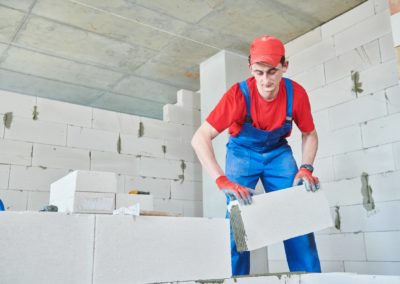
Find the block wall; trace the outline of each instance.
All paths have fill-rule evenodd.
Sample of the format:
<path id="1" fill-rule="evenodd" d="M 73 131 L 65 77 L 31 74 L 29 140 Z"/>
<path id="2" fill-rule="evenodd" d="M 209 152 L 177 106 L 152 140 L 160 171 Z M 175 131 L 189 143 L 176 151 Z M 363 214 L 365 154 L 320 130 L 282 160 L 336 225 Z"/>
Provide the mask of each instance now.
<path id="1" fill-rule="evenodd" d="M 392 29 L 393 15 L 391 18 L 387 0 L 369 0 L 350 11 L 287 44 L 286 46 L 290 64 L 287 76 L 297 81 L 305 87 L 308 92 L 319 137 L 319 148 L 315 164 L 315 174 L 320 178 L 322 186 L 328 197 L 336 228 L 317 233 L 316 239 L 324 272 L 339 271 L 375 274 L 400 274 L 400 186 L 398 182 L 400 178 L 400 91 L 396 57 Z M 280 244 L 269 248 L 269 267 L 272 272 L 287 270 L 282 244 Z M 301 164 L 301 135 L 297 129 L 290 138 L 297 162 Z M 397 31 L 400 25 L 396 25 Z"/>
<path id="2" fill-rule="evenodd" d="M 50 184 L 73 170 L 88 170 L 113 172 L 118 174 L 118 192 L 126 193 L 133 189 L 148 191 L 154 196 L 154 210 L 166 211 L 181 214 L 185 216 L 202 216 L 201 167 L 190 145 L 191 137 L 200 124 L 200 107 L 199 94 L 183 90 L 179 91 L 177 105 L 164 105 L 164 117 L 163 121 L 66 103 L 37 97 L 23 95 L 0 90 L 0 115 L 3 119 L 0 124 L 0 197 L 4 202 L 8 210 L 39 210 L 49 202 Z"/>

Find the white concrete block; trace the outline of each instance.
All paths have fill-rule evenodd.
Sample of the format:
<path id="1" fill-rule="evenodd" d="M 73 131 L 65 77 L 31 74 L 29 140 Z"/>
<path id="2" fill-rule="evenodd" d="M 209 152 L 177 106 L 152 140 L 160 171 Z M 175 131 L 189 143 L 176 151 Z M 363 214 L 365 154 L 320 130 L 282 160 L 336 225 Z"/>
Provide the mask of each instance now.
<path id="1" fill-rule="evenodd" d="M 388 143 L 400 141 L 400 134 L 398 130 L 398 126 L 400 123 L 400 113 L 394 113 L 396 114 L 386 116 L 382 118 L 374 119 L 376 120 L 371 120 L 364 124 L 361 124 L 362 134 L 363 143 L 365 147 L 370 147 Z"/>
<path id="2" fill-rule="evenodd" d="M 182 216 L 184 216 L 184 201 L 178 200 L 167 199 L 163 199 L 155 198 L 154 201 L 154 210 L 159 211 L 163 211 L 181 215 Z"/>
<path id="3" fill-rule="evenodd" d="M 181 106 L 188 109 L 193 109 L 200 110 L 201 106 L 200 105 L 200 93 L 194 92 L 187 90 L 182 89 L 177 92 L 177 105 Z"/>
<path id="4" fill-rule="evenodd" d="M 318 145 L 318 157 L 323 157 L 335 155 L 362 149 L 363 147 L 363 141 L 361 135 L 361 129 L 359 125 L 356 125 L 345 128 L 342 128 L 332 132 L 318 131 L 318 136 L 319 140 Z M 353 139 L 348 139 L 351 137 Z"/>
<path id="5" fill-rule="evenodd" d="M 105 171 L 128 175 L 136 175 L 138 172 L 138 160 L 136 157 L 129 155 L 118 154 L 107 152 L 103 152 L 91 151 L 91 170 L 100 171 Z"/>
<path id="6" fill-rule="evenodd" d="M 329 207 L 347 205 L 362 204 L 361 186 L 362 188 L 361 178 L 359 177 L 349 179 L 344 179 L 337 181 L 325 182 L 321 184 L 321 188 L 325 193 L 329 202 Z"/>
<path id="7" fill-rule="evenodd" d="M 33 109 L 36 104 L 36 97 L 31 96 L 23 95 L 17 93 L 0 90 L 0 101 L 2 102 L 0 108 L 0 113 L 5 114 L 3 113 L 12 112 L 14 116 L 28 118 L 32 119 L 32 115 Z"/>
<path id="8" fill-rule="evenodd" d="M 345 52 L 386 35 L 391 29 L 390 16 L 388 11 L 384 11 L 374 15 L 370 16 L 364 20 L 353 25 L 351 29 L 345 30 L 334 35 L 336 51 L 336 54 L 339 55 Z M 368 30 L 368 33 L 364 32 Z"/>
<path id="9" fill-rule="evenodd" d="M 268 263 L 269 273 L 274 273 L 289 272 L 289 268 L 286 260 L 268 260 Z"/>
<path id="10" fill-rule="evenodd" d="M 395 276 L 364 275 L 360 275 L 348 273 L 317 273 L 313 274 L 306 274 L 300 275 L 300 284 L 334 284 L 338 283 L 351 284 L 372 284 L 376 283 L 383 284 L 397 284 L 400 278 Z"/>
<path id="11" fill-rule="evenodd" d="M 93 128 L 96 129 L 111 131 L 124 133 L 125 134 L 138 135 L 140 118 L 141 117 L 121 113 L 105 110 L 93 108 Z"/>
<path id="12" fill-rule="evenodd" d="M 345 77 L 350 77 L 352 71 L 356 71 L 360 72 L 373 67 L 381 63 L 381 56 L 379 44 L 378 39 L 355 48 L 336 57 L 324 63 L 326 78 L 326 82 L 332 82 Z M 364 76 L 360 76 L 362 82 L 364 82 L 363 77 Z"/>
<path id="13" fill-rule="evenodd" d="M 332 128 L 330 124 L 329 114 L 329 110 L 324 110 L 320 111 L 313 113 L 313 118 L 316 130 L 319 131 L 328 131 L 332 130 Z"/>
<path id="14" fill-rule="evenodd" d="M 399 46 L 400 44 L 400 14 L 398 13 L 395 14 L 390 16 L 390 20 L 394 42 L 394 46 Z"/>
<path id="15" fill-rule="evenodd" d="M 333 181 L 334 179 L 334 174 L 333 161 L 332 157 L 328 157 L 324 158 L 317 158 L 314 163 L 314 175 L 318 177 L 322 182 L 326 182 Z"/>
<path id="16" fill-rule="evenodd" d="M 345 261 L 344 264 L 346 273 L 347 272 L 351 272 L 363 274 L 386 275 L 400 275 L 400 262 L 386 262 L 388 261 L 382 262 L 366 262 L 356 261 L 358 262 L 352 261 Z"/>
<path id="17" fill-rule="evenodd" d="M 309 97 L 311 105 L 313 111 L 317 112 L 342 103 L 355 99 L 355 95 L 351 92 L 352 84 L 350 77 L 349 76 L 332 83 L 327 84 L 320 88 L 316 89 L 309 93 Z M 315 118 L 315 123 L 319 122 Z"/>
<path id="18" fill-rule="evenodd" d="M 129 207 L 134 205 L 138 203 L 140 204 L 140 209 L 143 210 L 154 210 L 154 202 L 153 197 L 152 195 L 136 194 L 131 194 L 117 193 L 116 196 L 116 209 L 123 207 Z"/>
<path id="19" fill-rule="evenodd" d="M 362 233 L 358 234 L 343 234 L 321 235 L 316 235 L 316 241 L 318 249 L 320 260 L 325 261 L 341 261 L 346 260 L 361 261 L 365 261 L 366 257 L 364 241 L 364 237 Z"/>
<path id="20" fill-rule="evenodd" d="M 360 75 L 360 80 L 362 83 L 363 95 L 373 93 L 398 84 L 398 77 L 396 65 L 396 60 L 390 60 L 361 72 Z"/>
<path id="21" fill-rule="evenodd" d="M 116 193 L 117 183 L 116 174 L 111 172 L 90 171 L 86 171 L 78 170 L 79 171 L 74 171 L 65 176 L 51 184 L 51 190 L 70 191 L 90 192 L 105 193 Z"/>
<path id="22" fill-rule="evenodd" d="M 194 162 L 198 162 L 198 161 L 197 157 L 189 141 L 165 140 L 163 144 L 167 147 L 166 148 L 165 158 L 169 159 L 178 160 L 182 160 Z"/>
<path id="23" fill-rule="evenodd" d="M 381 174 L 373 175 L 369 177 L 369 184 L 373 190 L 373 197 L 375 202 L 379 202 L 395 200 L 400 200 L 400 192 L 398 189 L 397 181 L 400 179 L 400 171 L 396 171 L 394 172 L 389 172 Z"/>
<path id="24" fill-rule="evenodd" d="M 378 13 L 384 10 L 388 10 L 389 9 L 389 5 L 388 1 L 384 0 L 374 0 L 374 5 L 375 13 Z"/>
<path id="25" fill-rule="evenodd" d="M 388 112 L 391 113 L 395 113 L 400 112 L 400 86 L 398 85 L 396 85 L 385 90 L 386 95 L 385 99 L 386 97 Z"/>
<path id="26" fill-rule="evenodd" d="M 67 215 L 55 213 L 19 213 L 5 212 L 0 215 L 0 225 L 3 229 L 0 238 L 0 258 L 7 261 L 0 261 L 0 269 L 2 273 L 2 282 L 7 283 L 25 283 L 29 282 L 42 283 L 90 283 L 92 280 L 93 258 L 94 224 L 94 216 L 86 215 Z"/>
<path id="27" fill-rule="evenodd" d="M 171 193 L 170 184 L 170 180 L 146 177 L 139 177 L 125 176 L 125 193 L 127 193 L 131 190 L 137 190 L 148 191 L 156 198 L 170 198 Z"/>
<path id="28" fill-rule="evenodd" d="M 163 146 L 165 144 L 162 139 L 158 139 L 143 137 L 138 138 L 137 135 L 121 134 L 121 153 L 125 154 L 129 154 L 137 156 L 144 156 L 157 157 L 161 158 L 164 157 Z"/>
<path id="29" fill-rule="evenodd" d="M 32 166 L 38 166 L 54 168 L 69 169 L 74 169 L 89 170 L 90 166 L 90 153 L 88 150 L 76 149 L 61 147 L 56 147 L 48 145 L 36 144 L 33 147 Z"/>
<path id="30" fill-rule="evenodd" d="M 0 189 L 7 189 L 9 184 L 10 169 L 10 165 L 0 165 Z"/>
<path id="31" fill-rule="evenodd" d="M 251 262 L 250 269 L 250 275 L 264 274 L 269 272 L 267 248 L 261 248 L 261 249 L 253 251 L 250 254 L 250 264 Z"/>
<path id="32" fill-rule="evenodd" d="M 365 241 L 367 257 L 368 261 L 400 261 L 400 244 L 398 240 L 400 239 L 400 231 L 392 231 L 390 232 L 377 232 L 365 233 Z"/>
<path id="33" fill-rule="evenodd" d="M 118 279 L 119 283 L 145 283 L 174 281 L 229 278 L 231 274 L 229 240 L 229 220 L 220 219 L 185 218 L 175 217 L 139 217 L 133 218 L 129 216 L 96 216 L 96 247 L 94 259 L 94 265 L 93 282 L 98 283 L 110 283 Z M 157 273 L 154 273 L 154 267 L 157 267 Z"/>
<path id="34" fill-rule="evenodd" d="M 285 52 L 287 57 L 289 58 L 313 45 L 318 44 L 321 40 L 321 27 L 318 27 L 308 32 L 293 40 L 285 44 Z"/>
<path id="35" fill-rule="evenodd" d="M 363 122 L 380 117 L 384 117 L 387 113 L 386 106 L 386 102 L 383 91 L 376 94 L 363 96 L 346 103 L 330 108 L 329 111 L 330 123 L 333 129 L 337 129 Z"/>
<path id="36" fill-rule="evenodd" d="M 179 179 L 179 175 L 182 175 L 181 162 L 179 161 L 169 160 L 157 158 L 141 157 L 139 164 L 139 175 L 148 177 L 152 177 L 172 179 Z"/>
<path id="37" fill-rule="evenodd" d="M 317 66 L 329 60 L 335 56 L 335 52 L 334 43 L 332 38 L 328 38 L 319 42 L 296 54 L 290 57 L 289 58 L 290 63 L 288 71 L 292 76 L 308 70 L 313 67 Z"/>
<path id="38" fill-rule="evenodd" d="M 116 153 L 118 148 L 118 133 L 101 130 L 92 129 L 72 126 L 68 125 L 67 146 L 69 147 L 76 148 L 91 149 L 95 150 L 112 152 Z"/>
<path id="39" fill-rule="evenodd" d="M 345 272 L 344 265 L 343 261 L 321 261 L 321 267 L 322 273 L 339 272 Z"/>
<path id="40" fill-rule="evenodd" d="M 50 184 L 68 174 L 68 170 L 64 169 L 54 169 L 42 167 L 35 167 L 25 166 L 11 165 L 9 189 L 21 189 L 31 191 L 50 191 Z"/>
<path id="41" fill-rule="evenodd" d="M 400 143 L 396 142 L 398 143 L 393 143 L 392 145 L 393 149 L 393 153 L 395 165 L 396 170 L 400 170 Z"/>
<path id="42" fill-rule="evenodd" d="M 183 201 L 183 216 L 186 217 L 203 217 L 203 202 L 201 201 Z"/>
<path id="43" fill-rule="evenodd" d="M 30 211 L 37 211 L 41 210 L 44 206 L 49 205 L 50 192 L 29 191 L 31 192 L 28 192 L 28 197 L 27 210 Z"/>
<path id="44" fill-rule="evenodd" d="M 184 180 L 183 182 L 178 180 L 179 181 L 171 181 L 171 198 L 174 199 L 184 200 L 201 201 L 202 199 L 202 183 L 200 182 L 196 182 Z"/>
<path id="45" fill-rule="evenodd" d="M 358 176 L 361 177 L 362 173 L 373 174 L 382 173 L 387 171 L 391 171 L 395 169 L 395 161 L 393 156 L 392 145 L 385 145 L 368 149 L 335 156 L 333 158 L 335 177 L 337 179 L 350 178 Z"/>
<path id="46" fill-rule="evenodd" d="M 28 195 L 26 191 L 18 190 L 0 190 L 0 200 L 1 198 L 5 207 L 6 211 L 22 211 L 26 210 L 27 206 L 27 201 Z"/>
<path id="47" fill-rule="evenodd" d="M 340 228 L 341 232 L 360 232 L 387 231 L 400 230 L 400 222 L 399 218 L 395 218 L 395 216 L 400 216 L 400 201 L 393 201 L 389 202 L 375 202 L 375 210 L 371 211 L 366 210 L 363 205 L 342 206 L 340 209 L 341 224 Z"/>
<path id="48" fill-rule="evenodd" d="M 50 193 L 49 204 L 54 205 L 58 207 L 58 212 L 73 213 L 106 213 L 111 214 L 115 208 L 115 194 L 113 193 L 79 192 L 75 191 L 71 188 L 64 188 L 64 190 L 51 190 Z"/>
<path id="49" fill-rule="evenodd" d="M 0 139 L 0 163 L 6 164 L 25 165 L 31 165 L 32 143 L 13 141 L 2 139 Z"/>
<path id="50" fill-rule="evenodd" d="M 78 126 L 87 127 L 91 127 L 92 121 L 92 108 L 84 106 L 42 98 L 37 97 L 37 104 L 38 119 L 41 121 L 46 121 L 55 122 Z"/>
<path id="51" fill-rule="evenodd" d="M 284 246 L 283 242 L 279 242 L 279 243 L 272 244 L 268 246 L 268 260 L 286 260 L 285 249 L 284 251 Z"/>
<path id="52" fill-rule="evenodd" d="M 326 23 L 321 26 L 321 30 L 322 38 L 328 38 L 334 35 L 343 30 L 346 30 L 359 23 L 371 16 L 374 15 L 374 9 L 372 1 L 366 1 L 366 2 L 343 14 Z"/>
<path id="53" fill-rule="evenodd" d="M 49 122 L 17 117 L 13 117 L 11 126 L 9 129 L 5 128 L 5 138 L 12 140 L 17 140 L 29 142 L 34 142 L 46 144 L 58 145 L 62 146 L 66 144 L 67 130 L 67 126 L 64 124 Z"/>
<path id="54" fill-rule="evenodd" d="M 325 85 L 325 79 L 324 68 L 322 64 L 321 65 L 317 65 L 317 66 L 307 70 L 307 71 L 291 76 L 288 73 L 288 76 L 300 84 L 305 88 L 307 92 L 309 92 L 322 86 Z"/>
<path id="55" fill-rule="evenodd" d="M 396 57 L 394 46 L 393 36 L 392 33 L 388 33 L 388 34 L 380 38 L 379 37 L 379 42 L 381 57 L 381 61 L 384 62 L 391 60 L 394 60 Z M 386 2 L 387 4 L 387 1 L 383 1 Z"/>
<path id="56" fill-rule="evenodd" d="M 185 165 L 186 165 L 184 172 L 184 178 L 185 180 L 194 181 L 202 181 L 202 167 L 200 163 L 198 162 L 193 162 L 185 161 Z M 182 162 L 181 165 L 182 167 Z"/>
<path id="57" fill-rule="evenodd" d="M 167 104 L 163 106 L 163 121 L 166 122 L 181 124 L 192 125 L 200 126 L 200 110 L 188 109 L 175 105 L 169 104 Z"/>
<path id="58" fill-rule="evenodd" d="M 144 117 L 140 119 L 142 123 L 143 129 L 143 136 L 146 137 L 154 138 L 159 139 L 178 139 L 178 140 L 183 136 L 180 136 L 182 130 L 182 126 L 174 123 L 169 123 L 154 119 L 146 118 L 144 118 Z"/>
<path id="59" fill-rule="evenodd" d="M 242 218 L 246 237 L 244 241 L 248 250 L 254 250 L 284 240 L 297 236 L 327 228 L 333 225 L 329 210 L 328 202 L 322 190 L 312 193 L 306 191 L 304 186 L 298 186 L 282 190 L 276 191 L 265 194 L 257 195 L 253 196 L 253 202 L 251 206 L 239 206 L 240 216 Z"/>

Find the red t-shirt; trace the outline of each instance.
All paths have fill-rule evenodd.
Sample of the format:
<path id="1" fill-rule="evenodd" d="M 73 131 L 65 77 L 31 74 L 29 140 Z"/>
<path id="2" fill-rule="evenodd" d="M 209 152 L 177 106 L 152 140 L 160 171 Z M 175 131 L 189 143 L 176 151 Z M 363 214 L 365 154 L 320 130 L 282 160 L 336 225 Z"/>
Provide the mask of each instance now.
<path id="1" fill-rule="evenodd" d="M 280 127 L 284 124 L 286 117 L 286 90 L 284 80 L 281 80 L 277 97 L 271 101 L 266 101 L 259 95 L 254 77 L 246 79 L 250 91 L 251 113 L 251 117 L 253 121 L 253 126 L 259 129 L 271 131 Z M 229 132 L 232 136 L 236 136 L 240 131 L 245 119 L 246 111 L 246 107 L 245 98 L 241 91 L 238 83 L 230 88 L 224 95 L 214 109 L 209 115 L 206 120 L 220 133 L 229 127 Z M 302 132 L 310 132 L 314 130 L 314 125 L 308 95 L 302 86 L 293 81 L 293 105 L 292 114 L 293 120 Z"/>

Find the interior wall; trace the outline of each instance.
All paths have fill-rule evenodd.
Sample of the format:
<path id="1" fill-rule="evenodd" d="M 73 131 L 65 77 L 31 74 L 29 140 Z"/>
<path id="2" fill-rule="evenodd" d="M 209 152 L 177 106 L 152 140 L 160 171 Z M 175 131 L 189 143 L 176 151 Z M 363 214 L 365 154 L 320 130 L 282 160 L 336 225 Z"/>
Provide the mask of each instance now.
<path id="1" fill-rule="evenodd" d="M 21 211 L 26 210 L 38 210 L 48 204 L 50 184 L 73 170 L 88 170 L 113 172 L 118 174 L 118 192 L 126 193 L 133 189 L 148 191 L 154 196 L 154 209 L 176 213 L 186 216 L 202 216 L 201 168 L 190 144 L 193 133 L 200 123 L 200 102 L 198 93 L 182 90 L 177 93 L 178 104 L 164 106 L 164 117 L 163 121 L 66 103 L 37 97 L 23 95 L 0 90 L 0 116 L 4 119 L 0 125 L 0 197 L 5 204 L 7 210 Z"/>
<path id="2" fill-rule="evenodd" d="M 400 178 L 400 137 L 398 129 L 400 122 L 400 92 L 391 22 L 387 0 L 370 0 L 286 45 L 289 61 L 289 68 L 287 76 L 297 81 L 305 87 L 308 92 L 319 137 L 319 148 L 315 164 L 315 175 L 320 178 L 322 186 L 329 200 L 336 227 L 318 233 L 316 238 L 323 271 L 340 271 L 376 274 L 400 274 L 400 218 L 400 190 L 398 182 Z M 282 244 L 269 247 L 269 267 L 272 272 L 288 270 Z M 290 142 L 299 163 L 301 155 L 301 138 L 298 130 L 293 133 Z"/>

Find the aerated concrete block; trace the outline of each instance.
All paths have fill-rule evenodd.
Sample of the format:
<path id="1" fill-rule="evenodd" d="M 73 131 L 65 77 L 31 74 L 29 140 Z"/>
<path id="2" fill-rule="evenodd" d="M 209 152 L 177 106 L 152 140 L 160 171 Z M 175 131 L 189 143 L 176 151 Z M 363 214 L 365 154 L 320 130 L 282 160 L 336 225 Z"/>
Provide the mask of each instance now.
<path id="1" fill-rule="evenodd" d="M 0 227 L 2 228 L 0 236 L 0 261 L 1 283 L 92 283 L 94 227 L 94 216 L 86 215 L 67 215 L 59 213 L 31 212 L 0 212 Z"/>
<path id="2" fill-rule="evenodd" d="M 93 282 L 98 284 L 105 283 L 153 283 L 162 282 L 228 278 L 231 274 L 231 266 L 229 236 L 229 222 L 225 219 L 214 219 L 171 217 L 143 217 L 121 216 L 96 216 L 95 248 Z"/>
<path id="3" fill-rule="evenodd" d="M 58 207 L 59 212 L 92 213 L 111 213 L 115 208 L 115 196 L 117 185 L 116 175 L 114 173 L 102 172 L 75 171 L 51 184 L 50 199 L 49 203 Z"/>

